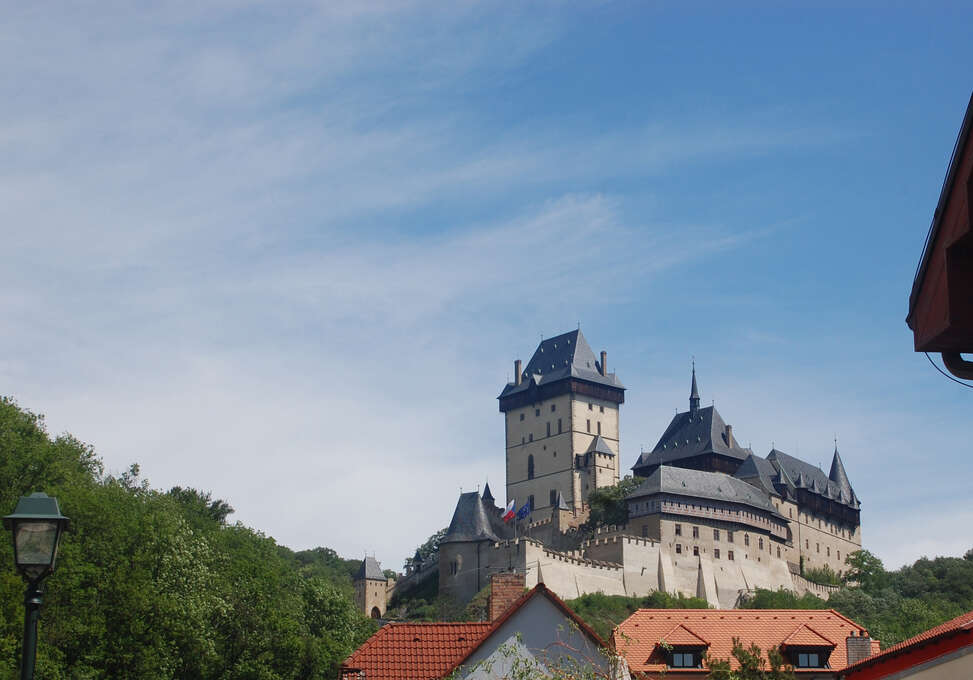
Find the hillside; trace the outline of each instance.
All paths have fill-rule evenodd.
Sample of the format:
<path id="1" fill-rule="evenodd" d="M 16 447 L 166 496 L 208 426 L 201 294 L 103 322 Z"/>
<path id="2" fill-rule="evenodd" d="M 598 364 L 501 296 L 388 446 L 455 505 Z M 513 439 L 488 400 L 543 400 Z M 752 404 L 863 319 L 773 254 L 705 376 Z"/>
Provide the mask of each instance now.
<path id="1" fill-rule="evenodd" d="M 57 572 L 47 581 L 39 631 L 37 676 L 47 678 L 260 678 L 266 680 L 333 677 L 341 660 L 374 630 L 374 624 L 353 609 L 351 577 L 358 561 L 344 560 L 327 547 L 295 553 L 254 529 L 227 520 L 234 510 L 228 503 L 192 488 L 152 489 L 135 465 L 119 476 L 107 475 L 92 447 L 64 434 L 52 439 L 44 429 L 43 418 L 0 398 L 0 510 L 11 513 L 19 496 L 40 490 L 57 497 L 73 525 L 62 543 Z M 16 677 L 23 622 L 23 583 L 14 570 L 9 533 L 0 544 L 0 678 Z"/>

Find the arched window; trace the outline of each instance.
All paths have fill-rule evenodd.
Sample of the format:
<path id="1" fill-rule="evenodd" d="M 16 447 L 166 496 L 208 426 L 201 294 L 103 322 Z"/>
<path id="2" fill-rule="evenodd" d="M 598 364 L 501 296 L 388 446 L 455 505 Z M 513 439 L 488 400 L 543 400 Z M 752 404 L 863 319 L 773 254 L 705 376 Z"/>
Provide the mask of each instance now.
<path id="1" fill-rule="evenodd" d="M 534 458 L 532 454 L 528 456 L 527 471 L 527 479 L 534 479 Z"/>

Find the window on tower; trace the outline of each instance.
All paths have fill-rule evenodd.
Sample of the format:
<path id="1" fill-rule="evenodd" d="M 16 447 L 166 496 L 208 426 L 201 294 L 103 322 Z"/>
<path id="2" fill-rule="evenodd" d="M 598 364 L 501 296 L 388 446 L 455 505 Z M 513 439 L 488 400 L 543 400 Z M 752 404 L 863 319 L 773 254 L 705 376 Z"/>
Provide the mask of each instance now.
<path id="1" fill-rule="evenodd" d="M 551 435 L 551 423 L 547 421 L 546 426 L 546 434 L 549 438 Z"/>
<path id="2" fill-rule="evenodd" d="M 596 423 L 597 427 L 597 434 L 601 435 L 601 422 L 598 422 Z"/>
<path id="3" fill-rule="evenodd" d="M 556 408 L 556 404 L 554 403 L 552 403 L 551 406 L 551 412 L 555 412 Z"/>
<path id="4" fill-rule="evenodd" d="M 587 425 L 587 432 L 590 433 L 591 431 L 591 420 L 589 419 L 588 418 L 586 423 Z"/>
<path id="5" fill-rule="evenodd" d="M 558 418 L 558 433 L 561 433 L 562 431 L 562 419 L 560 418 Z"/>
<path id="6" fill-rule="evenodd" d="M 535 417 L 539 417 L 540 413 L 540 409 L 538 408 L 536 408 L 535 411 Z"/>
<path id="7" fill-rule="evenodd" d="M 525 415 L 524 413 L 520 413 L 520 418 L 519 416 L 520 421 L 524 421 L 525 419 Z"/>
<path id="8" fill-rule="evenodd" d="M 557 493 L 555 489 L 551 489 L 549 493 L 549 503 L 552 507 L 556 505 L 556 499 Z"/>
<path id="9" fill-rule="evenodd" d="M 527 473 L 528 479 L 534 479 L 534 459 L 533 455 L 529 455 L 527 465 Z"/>

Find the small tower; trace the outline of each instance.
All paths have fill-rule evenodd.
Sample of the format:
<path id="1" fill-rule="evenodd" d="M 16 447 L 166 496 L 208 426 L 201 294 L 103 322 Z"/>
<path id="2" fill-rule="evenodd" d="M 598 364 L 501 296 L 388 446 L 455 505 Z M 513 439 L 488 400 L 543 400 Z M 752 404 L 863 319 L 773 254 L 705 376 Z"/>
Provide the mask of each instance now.
<path id="1" fill-rule="evenodd" d="M 691 393 L 689 401 L 690 405 L 690 417 L 695 416 L 699 409 L 700 399 L 695 372 L 695 363 L 693 360 L 692 371 Z"/>
<path id="2" fill-rule="evenodd" d="M 386 612 L 388 596 L 388 579 L 383 573 L 378 561 L 373 556 L 366 556 L 363 560 L 354 581 L 355 599 L 356 605 L 361 612 L 374 619 L 383 618 Z"/>

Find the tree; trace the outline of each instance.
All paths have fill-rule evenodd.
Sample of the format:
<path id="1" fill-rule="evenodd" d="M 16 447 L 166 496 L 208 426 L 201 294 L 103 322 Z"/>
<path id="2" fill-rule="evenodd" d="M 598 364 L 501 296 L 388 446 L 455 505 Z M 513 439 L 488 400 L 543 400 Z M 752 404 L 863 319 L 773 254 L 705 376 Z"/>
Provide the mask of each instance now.
<path id="1" fill-rule="evenodd" d="M 755 642 L 745 648 L 739 638 L 734 637 L 731 655 L 737 661 L 739 668 L 733 669 L 730 659 L 717 659 L 708 655 L 706 657 L 706 664 L 709 668 L 710 672 L 707 677 L 713 680 L 797 680 L 792 667 L 786 663 L 778 647 L 769 649 L 765 658 L 761 649 Z"/>
<path id="2" fill-rule="evenodd" d="M 585 525 L 585 529 L 592 530 L 598 526 L 613 525 L 625 525 L 628 521 L 627 496 L 637 488 L 642 481 L 627 475 L 615 485 L 596 489 L 589 494 L 588 502 L 590 509 L 589 518 Z"/>
<path id="3" fill-rule="evenodd" d="M 844 576 L 844 583 L 852 585 L 856 584 L 867 592 L 876 592 L 888 584 L 888 575 L 881 560 L 871 552 L 863 549 L 850 553 L 846 558 L 845 562 L 849 568 Z"/>

